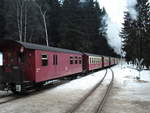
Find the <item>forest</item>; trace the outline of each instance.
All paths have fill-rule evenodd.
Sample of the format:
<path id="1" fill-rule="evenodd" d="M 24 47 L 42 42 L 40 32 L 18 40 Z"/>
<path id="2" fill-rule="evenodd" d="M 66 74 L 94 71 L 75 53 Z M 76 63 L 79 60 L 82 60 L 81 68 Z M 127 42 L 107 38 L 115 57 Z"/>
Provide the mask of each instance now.
<path id="1" fill-rule="evenodd" d="M 132 61 L 135 65 L 135 59 L 139 59 L 137 60 L 142 61 L 143 59 L 143 65 L 147 66 L 145 67 L 150 67 L 150 5 L 148 1 L 149 0 L 137 0 L 137 5 L 136 3 L 135 9 L 137 13 L 136 19 L 135 17 L 134 19 L 130 12 L 125 12 L 125 18 L 124 16 L 125 23 L 124 21 L 122 32 L 121 30 L 120 36 L 122 37 L 123 41 L 123 45 L 122 50 L 126 52 L 126 60 L 128 61 Z"/>
<path id="2" fill-rule="evenodd" d="M 105 22 L 104 18 L 107 14 L 104 8 L 101 9 L 98 2 L 94 0 L 85 0 L 85 2 L 80 2 L 80 0 L 66 0 L 62 1 L 58 0 L 1 0 L 0 5 L 0 39 L 8 39 L 32 43 L 42 44 L 43 45 L 56 47 L 69 49 L 73 50 L 77 50 L 82 52 L 86 52 L 103 55 L 118 56 L 114 51 L 108 44 L 106 30 L 107 32 L 107 25 Z"/>

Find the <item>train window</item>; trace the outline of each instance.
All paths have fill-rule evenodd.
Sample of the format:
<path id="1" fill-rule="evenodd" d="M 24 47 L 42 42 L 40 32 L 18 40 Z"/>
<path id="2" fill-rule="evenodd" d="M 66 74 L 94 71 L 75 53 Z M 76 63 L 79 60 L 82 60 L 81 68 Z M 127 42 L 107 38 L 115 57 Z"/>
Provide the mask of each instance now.
<path id="1" fill-rule="evenodd" d="M 42 66 L 48 66 L 48 55 L 47 54 L 43 54 L 42 57 L 41 61 L 42 59 Z"/>
<path id="2" fill-rule="evenodd" d="M 78 64 L 78 60 L 75 60 L 75 64 Z"/>
<path id="3" fill-rule="evenodd" d="M 3 64 L 3 55 L 0 51 L 0 66 L 4 65 Z"/>
<path id="4" fill-rule="evenodd" d="M 93 65 L 94 63 L 94 57 L 93 59 Z"/>
<path id="5" fill-rule="evenodd" d="M 79 60 L 79 64 L 82 64 L 82 62 L 83 61 Z"/>
<path id="6" fill-rule="evenodd" d="M 55 60 L 56 62 L 55 58 L 56 60 L 55 55 L 53 55 L 53 65 L 55 65 Z"/>
<path id="7" fill-rule="evenodd" d="M 53 65 L 55 65 L 55 55 L 53 55 Z"/>
<path id="8" fill-rule="evenodd" d="M 70 60 L 70 64 L 73 64 L 73 57 L 71 55 Z"/>
<path id="9" fill-rule="evenodd" d="M 56 54 L 55 58 L 56 56 L 56 65 L 58 65 L 58 56 Z"/>
<path id="10" fill-rule="evenodd" d="M 24 53 L 19 53 L 19 58 L 18 56 L 19 63 L 24 63 L 25 57 L 24 58 Z"/>
<path id="11" fill-rule="evenodd" d="M 73 64 L 73 60 L 70 60 L 70 64 Z"/>
<path id="12" fill-rule="evenodd" d="M 90 57 L 90 64 L 92 64 L 92 59 Z"/>
<path id="13" fill-rule="evenodd" d="M 57 55 L 53 55 L 53 65 L 58 65 L 58 56 Z"/>
<path id="14" fill-rule="evenodd" d="M 94 64 L 94 57 L 92 63 Z"/>
<path id="15" fill-rule="evenodd" d="M 78 60 L 81 60 L 81 57 L 78 57 Z"/>

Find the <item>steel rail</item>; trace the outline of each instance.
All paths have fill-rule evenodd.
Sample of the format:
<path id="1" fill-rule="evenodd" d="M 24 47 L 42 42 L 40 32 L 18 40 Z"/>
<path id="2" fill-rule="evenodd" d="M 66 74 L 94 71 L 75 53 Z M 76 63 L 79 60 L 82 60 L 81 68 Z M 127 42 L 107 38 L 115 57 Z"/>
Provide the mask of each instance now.
<path id="1" fill-rule="evenodd" d="M 102 79 L 89 91 L 83 98 L 70 109 L 65 113 L 73 113 L 84 103 L 82 102 L 86 102 L 85 101 L 89 96 L 93 94 L 93 93 L 101 84 L 105 78 L 107 74 L 107 68 L 106 71 Z"/>
<path id="2" fill-rule="evenodd" d="M 4 97 L 3 99 L 0 99 L 0 105 L 7 103 L 12 101 L 17 100 L 24 97 L 24 96 L 19 95 L 18 97 L 18 95 L 14 95 L 10 97 L 10 94 L 8 97 Z M 3 100 L 4 98 L 6 100 Z"/>
<path id="3" fill-rule="evenodd" d="M 12 94 L 5 94 L 7 95 L 2 95 L 1 94 L 0 99 L 8 97 L 14 95 Z"/>
<path id="4" fill-rule="evenodd" d="M 98 107 L 94 113 L 101 113 L 105 103 L 107 99 L 111 89 L 113 85 L 114 77 L 114 73 L 112 69 L 110 67 L 110 69 L 112 73 L 112 78 L 110 83 L 107 88 L 106 92 L 103 98 Z"/>

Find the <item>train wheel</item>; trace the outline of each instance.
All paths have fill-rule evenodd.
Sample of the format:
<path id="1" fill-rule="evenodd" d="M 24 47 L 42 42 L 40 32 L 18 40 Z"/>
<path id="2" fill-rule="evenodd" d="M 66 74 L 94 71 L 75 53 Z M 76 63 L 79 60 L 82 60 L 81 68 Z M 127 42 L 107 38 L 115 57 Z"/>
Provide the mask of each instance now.
<path id="1" fill-rule="evenodd" d="M 44 83 L 42 82 L 40 83 L 36 83 L 35 86 L 36 90 L 40 90 L 43 86 Z"/>
<path id="2" fill-rule="evenodd" d="M 22 93 L 15 90 L 17 89 L 14 88 L 10 90 L 12 91 L 12 92 L 17 95 Z"/>
<path id="3" fill-rule="evenodd" d="M 14 94 L 18 95 L 22 94 L 26 94 L 27 92 L 25 88 L 23 88 L 19 91 L 16 90 L 16 87 L 12 87 L 11 90 Z"/>

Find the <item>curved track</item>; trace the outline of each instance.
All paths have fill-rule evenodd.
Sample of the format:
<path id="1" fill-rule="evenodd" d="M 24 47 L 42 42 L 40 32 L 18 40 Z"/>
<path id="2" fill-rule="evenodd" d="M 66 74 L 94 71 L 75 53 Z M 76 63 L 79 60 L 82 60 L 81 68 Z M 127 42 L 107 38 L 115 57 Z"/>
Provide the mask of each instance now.
<path id="1" fill-rule="evenodd" d="M 94 113 L 101 113 L 103 107 L 108 96 L 111 89 L 113 85 L 114 77 L 114 73 L 112 69 L 110 67 L 110 69 L 112 73 L 112 78 L 109 85 L 108 86 L 105 94 L 97 109 L 96 109 Z"/>
<path id="2" fill-rule="evenodd" d="M 65 113 L 74 113 L 78 110 L 81 105 L 82 107 L 82 105 L 87 99 L 88 98 L 93 94 L 102 83 L 106 77 L 107 73 L 107 69 L 106 68 L 106 72 L 102 79 L 88 92 L 90 93 L 88 93 L 76 104 L 69 110 Z M 100 101 L 98 106 L 97 109 L 95 109 L 94 113 L 101 113 L 102 109 L 107 98 L 113 84 L 114 76 L 113 70 L 111 69 L 110 69 L 112 73 L 112 78 L 108 86 L 105 94 L 102 100 Z"/>

